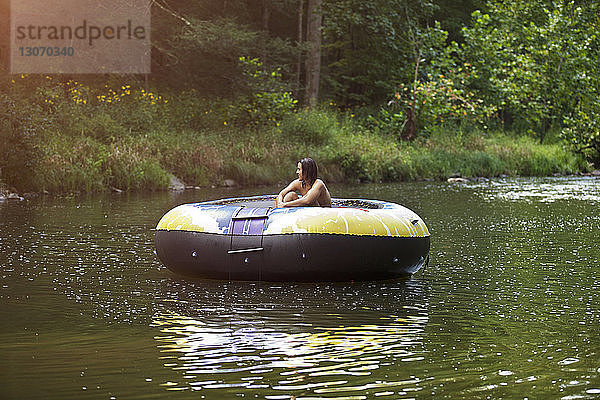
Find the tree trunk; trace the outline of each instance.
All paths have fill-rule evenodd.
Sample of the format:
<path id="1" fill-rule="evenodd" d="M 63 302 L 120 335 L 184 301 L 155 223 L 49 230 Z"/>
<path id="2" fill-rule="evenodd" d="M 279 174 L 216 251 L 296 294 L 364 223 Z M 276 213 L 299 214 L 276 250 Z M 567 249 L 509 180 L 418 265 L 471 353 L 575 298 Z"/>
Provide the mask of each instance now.
<path id="1" fill-rule="evenodd" d="M 414 77 L 412 93 L 412 97 L 411 106 L 407 110 L 407 118 L 405 122 L 401 136 L 402 139 L 408 141 L 413 140 L 416 136 L 416 124 L 415 120 L 416 118 L 415 114 L 416 100 L 416 93 L 418 78 L 418 72 L 420 64 L 421 58 L 420 52 L 416 49 L 416 57 Z"/>
<path id="2" fill-rule="evenodd" d="M 417 132 L 416 123 L 416 94 L 419 68 L 421 60 L 421 51 L 420 49 L 421 43 L 418 38 L 418 36 L 413 29 L 415 22 L 411 19 L 411 15 L 405 2 L 405 12 L 408 28 L 408 34 L 413 47 L 414 47 L 415 65 L 412 93 L 412 100 L 410 106 L 407 110 L 407 117 L 401 135 L 401 139 L 408 141 L 413 140 L 416 136 Z"/>
<path id="3" fill-rule="evenodd" d="M 321 26 L 322 22 L 321 5 L 322 0 L 308 0 L 307 21 L 307 39 L 309 46 L 306 62 L 306 82 L 307 86 L 305 102 L 307 106 L 311 108 L 317 105 L 318 98 L 319 82 L 320 78 L 321 56 Z"/>
<path id="4" fill-rule="evenodd" d="M 269 31 L 269 25 L 270 13 L 269 0 L 262 0 L 262 29 L 267 32 Z"/>
<path id="5" fill-rule="evenodd" d="M 295 96 L 298 98 L 300 94 L 300 79 L 302 66 L 302 58 L 301 45 L 303 41 L 303 16 L 304 0 L 298 0 L 297 17 L 297 44 L 298 50 L 294 83 Z"/>
<path id="6" fill-rule="evenodd" d="M 267 65 L 267 59 L 268 57 L 266 45 L 268 39 L 269 31 L 269 25 L 270 13 L 269 0 L 262 0 L 262 29 L 267 37 L 265 39 L 265 43 L 263 44 L 262 55 L 262 61 L 265 69 Z"/>

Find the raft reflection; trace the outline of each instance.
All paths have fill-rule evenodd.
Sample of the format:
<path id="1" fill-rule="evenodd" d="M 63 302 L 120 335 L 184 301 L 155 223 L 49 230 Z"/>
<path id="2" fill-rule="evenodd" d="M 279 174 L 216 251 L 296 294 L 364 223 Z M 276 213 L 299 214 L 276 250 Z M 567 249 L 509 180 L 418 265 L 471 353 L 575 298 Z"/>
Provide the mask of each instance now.
<path id="1" fill-rule="evenodd" d="M 420 282 L 414 281 L 352 286 L 350 291 L 361 291 L 361 304 L 344 304 L 344 293 L 350 290 L 341 285 L 330 289 L 327 296 L 313 297 L 311 305 L 305 311 L 300 300 L 291 306 L 289 302 L 251 305 L 236 303 L 219 307 L 195 307 L 187 301 L 173 306 L 187 310 L 166 310 L 156 315 L 152 324 L 161 332 L 155 337 L 162 355 L 164 366 L 182 374 L 176 381 L 163 383 L 170 390 L 217 390 L 220 394 L 224 392 L 265 395 L 269 398 L 289 398 L 289 396 L 322 395 L 330 393 L 353 395 L 384 394 L 401 394 L 411 390 L 418 390 L 420 379 L 406 370 L 398 371 L 398 361 L 408 362 L 424 360 L 422 333 L 428 321 L 424 289 Z M 297 299 L 309 298 L 315 287 L 292 287 L 291 296 Z M 281 288 L 264 288 L 261 293 L 269 298 L 269 292 Z"/>

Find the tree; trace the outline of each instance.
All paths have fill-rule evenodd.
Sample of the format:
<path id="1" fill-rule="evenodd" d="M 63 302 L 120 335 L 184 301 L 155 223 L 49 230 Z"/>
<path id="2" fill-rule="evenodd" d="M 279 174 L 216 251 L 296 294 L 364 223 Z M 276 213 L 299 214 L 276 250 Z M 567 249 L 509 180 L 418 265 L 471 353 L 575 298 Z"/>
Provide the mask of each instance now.
<path id="1" fill-rule="evenodd" d="M 153 0 L 153 76 L 156 80 L 175 88 L 195 88 L 208 95 L 233 97 L 247 86 L 243 70 L 239 62 L 240 57 L 259 58 L 265 67 L 274 65 L 280 67 L 285 77 L 291 81 L 296 60 L 297 45 L 291 41 L 295 39 L 295 31 L 285 23 L 281 24 L 277 20 L 294 21 L 295 12 L 288 7 L 296 0 L 261 0 L 258 8 L 254 0 L 202 0 L 191 2 L 180 0 Z"/>
<path id="2" fill-rule="evenodd" d="M 497 1 L 489 0 L 487 6 L 490 13 L 474 12 L 471 27 L 464 29 L 465 42 L 462 53 L 474 66 L 478 78 L 474 85 L 485 97 L 488 102 L 503 110 L 504 121 L 508 127 L 512 125 L 523 128 L 543 141 L 546 134 L 553 127 L 558 129 L 565 126 L 565 118 L 572 115 L 584 103 L 590 106 L 592 94 L 597 92 L 597 70 L 593 69 L 598 57 L 598 2 L 542 0 L 523 2 L 517 0 Z"/>
<path id="3" fill-rule="evenodd" d="M 564 60 L 565 67 L 573 73 L 568 82 L 570 89 L 569 93 L 573 104 L 573 108 L 565 111 L 561 136 L 576 152 L 582 154 L 598 168 L 600 168 L 600 4 L 595 3 L 573 8 L 569 24 L 573 41 L 566 44 L 573 47 L 569 55 L 575 58 Z"/>
<path id="4" fill-rule="evenodd" d="M 410 27 L 414 25 L 424 29 L 434 24 L 431 18 L 434 7 L 433 1 L 424 0 L 331 0 L 323 4 L 324 12 L 324 51 L 323 82 L 328 94 L 342 104 L 355 105 L 384 101 L 395 91 L 399 82 L 412 82 L 414 75 L 414 47 L 408 33 Z"/>
<path id="5" fill-rule="evenodd" d="M 321 0 L 308 0 L 307 19 L 307 40 L 309 48 L 306 60 L 306 95 L 305 102 L 309 107 L 313 107 L 317 104 L 320 80 L 321 60 L 321 25 L 322 19 Z"/>
<path id="6" fill-rule="evenodd" d="M 303 18 L 304 0 L 297 0 L 296 25 L 296 39 L 297 47 L 300 48 L 302 44 L 303 40 Z M 302 68 L 302 55 L 301 51 L 297 51 L 297 57 L 296 66 L 294 78 L 294 91 L 297 97 L 299 97 L 300 89 L 300 80 Z"/>
<path id="7" fill-rule="evenodd" d="M 420 39 L 419 35 L 434 25 L 431 17 L 435 9 L 434 0 L 277 0 L 200 0 L 192 2 L 181 0 L 154 0 L 153 15 L 154 60 L 153 75 L 171 86 L 194 87 L 206 93 L 220 96 L 236 93 L 245 78 L 237 62 L 240 57 L 259 58 L 264 67 L 281 68 L 282 77 L 289 82 L 297 97 L 304 93 L 304 103 L 314 105 L 322 92 L 340 104 L 352 106 L 382 101 L 395 91 L 399 82 L 413 82 L 415 66 L 414 45 Z M 411 29 L 415 32 L 411 40 L 408 33 Z"/>
<path id="8" fill-rule="evenodd" d="M 459 43 L 463 42 L 462 28 L 468 25 L 471 20 L 471 15 L 474 10 L 485 10 L 485 0 L 434 0 L 435 5 L 434 9 L 433 18 L 441 23 L 441 28 L 448 32 L 448 36 L 449 40 Z"/>

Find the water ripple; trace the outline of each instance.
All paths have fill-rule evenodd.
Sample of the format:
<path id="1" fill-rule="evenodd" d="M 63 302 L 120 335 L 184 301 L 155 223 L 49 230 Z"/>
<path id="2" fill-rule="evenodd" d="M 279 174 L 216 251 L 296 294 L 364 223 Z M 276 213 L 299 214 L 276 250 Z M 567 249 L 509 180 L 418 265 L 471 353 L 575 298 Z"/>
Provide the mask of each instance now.
<path id="1" fill-rule="evenodd" d="M 600 180 L 584 178 L 518 179 L 472 184 L 425 183 L 332 187 L 344 197 L 378 198 L 405 204 L 424 217 L 433 235 L 430 266 L 412 280 L 337 284 L 285 284 L 202 281 L 179 278 L 159 264 L 153 252 L 153 228 L 161 214 L 179 203 L 254 193 L 248 188 L 235 193 L 218 190 L 194 193 L 54 199 L 0 204 L 0 357 L 8 362 L 0 370 L 2 398 L 46 399 L 49 388 L 57 398 L 109 398 L 165 397 L 168 390 L 180 399 L 256 397 L 274 399 L 307 398 L 521 398 L 524 394 L 538 398 L 597 398 L 600 375 L 598 332 L 600 321 L 600 214 L 598 208 Z"/>

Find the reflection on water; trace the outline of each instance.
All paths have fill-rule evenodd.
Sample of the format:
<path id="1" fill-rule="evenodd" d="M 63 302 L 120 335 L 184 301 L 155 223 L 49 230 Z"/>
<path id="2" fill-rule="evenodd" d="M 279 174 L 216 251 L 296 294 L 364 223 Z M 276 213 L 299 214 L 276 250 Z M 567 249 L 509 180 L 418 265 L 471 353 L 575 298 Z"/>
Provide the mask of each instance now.
<path id="1" fill-rule="evenodd" d="M 482 188 L 481 196 L 488 201 L 501 200 L 508 200 L 517 201 L 522 200 L 541 203 L 554 202 L 561 200 L 575 200 L 595 202 L 600 202 L 600 191 L 598 187 L 598 179 L 591 177 L 568 178 L 560 177 L 551 177 L 547 178 L 507 179 L 496 181 L 490 181 L 472 186 Z"/>
<path id="2" fill-rule="evenodd" d="M 164 384 L 169 390 L 243 388 L 249 396 L 253 390 L 277 399 L 278 394 L 301 396 L 332 393 L 363 394 L 366 390 L 376 394 L 383 389 L 397 393 L 413 389 L 419 385 L 420 379 L 415 377 L 399 381 L 383 373 L 398 363 L 409 363 L 423 360 L 423 332 L 428 319 L 426 308 L 427 302 L 422 282 L 413 280 L 383 283 L 376 285 L 362 284 L 327 286 L 305 285 L 301 286 L 287 285 L 254 287 L 250 284 L 233 283 L 215 288 L 197 284 L 196 289 L 208 300 L 217 292 L 220 299 L 224 290 L 228 291 L 223 303 L 217 306 L 201 307 L 206 301 L 196 303 L 195 299 L 174 303 L 170 309 L 156 315 L 152 324 L 161 332 L 155 337 L 165 366 L 181 374 L 179 381 L 171 381 Z M 252 293 L 251 302 L 241 301 L 248 292 Z M 360 292 L 360 299 L 354 298 Z"/>
<path id="3" fill-rule="evenodd" d="M 166 270 L 154 256 L 153 227 L 165 212 L 180 203 L 276 192 L 278 188 L 188 191 L 181 193 L 40 199 L 0 206 L 0 399 L 59 399 L 236 398 L 461 398 L 533 398 L 592 399 L 600 396 L 600 212 L 600 178 L 525 178 L 453 185 L 443 183 L 377 184 L 350 186 L 331 185 L 330 189 L 337 197 L 382 199 L 406 205 L 424 218 L 432 233 L 431 264 L 411 280 L 336 284 L 277 284 L 187 280 Z"/>

